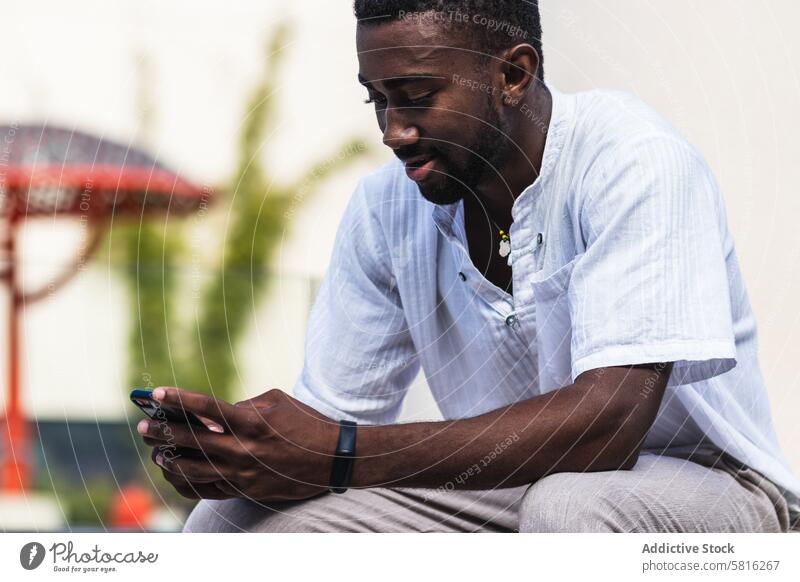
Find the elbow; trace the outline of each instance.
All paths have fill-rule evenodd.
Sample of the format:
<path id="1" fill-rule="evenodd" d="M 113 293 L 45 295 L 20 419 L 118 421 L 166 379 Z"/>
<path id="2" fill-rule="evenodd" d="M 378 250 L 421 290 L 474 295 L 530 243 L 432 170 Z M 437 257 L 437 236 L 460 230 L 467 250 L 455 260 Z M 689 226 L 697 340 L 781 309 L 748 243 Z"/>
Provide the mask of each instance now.
<path id="1" fill-rule="evenodd" d="M 619 470 L 629 470 L 633 469 L 637 462 L 640 454 L 640 449 L 636 449 L 623 456 L 621 463 L 619 465 Z"/>
<path id="2" fill-rule="evenodd" d="M 622 367 L 605 368 L 605 373 L 601 378 L 598 373 L 587 374 L 586 378 L 590 391 L 597 396 L 596 405 L 606 413 L 602 441 L 604 463 L 609 470 L 630 470 L 636 465 L 647 436 L 656 418 L 672 368 L 672 362 L 664 364 L 645 364 Z"/>
<path id="3" fill-rule="evenodd" d="M 611 433 L 607 442 L 609 449 L 609 460 L 614 469 L 625 470 L 630 470 L 636 465 L 642 448 L 654 420 L 654 415 L 644 413 L 635 406 L 621 406 L 614 416 L 614 421 L 610 423 Z"/>

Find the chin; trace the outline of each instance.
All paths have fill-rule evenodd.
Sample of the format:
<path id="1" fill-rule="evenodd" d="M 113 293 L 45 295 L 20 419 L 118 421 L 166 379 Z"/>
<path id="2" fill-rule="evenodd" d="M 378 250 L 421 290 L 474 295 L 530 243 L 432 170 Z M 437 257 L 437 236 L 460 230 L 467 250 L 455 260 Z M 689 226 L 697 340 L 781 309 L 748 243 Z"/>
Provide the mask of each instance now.
<path id="1" fill-rule="evenodd" d="M 446 179 L 443 183 L 437 184 L 419 183 L 418 186 L 420 192 L 425 199 L 437 205 L 450 205 L 461 201 L 464 197 L 466 193 L 463 185 Z"/>
<path id="2" fill-rule="evenodd" d="M 435 193 L 431 194 L 427 193 L 422 189 L 419 189 L 425 199 L 437 205 L 450 205 L 458 202 L 462 200 L 464 196 L 453 194 L 452 192 L 442 193 Z"/>

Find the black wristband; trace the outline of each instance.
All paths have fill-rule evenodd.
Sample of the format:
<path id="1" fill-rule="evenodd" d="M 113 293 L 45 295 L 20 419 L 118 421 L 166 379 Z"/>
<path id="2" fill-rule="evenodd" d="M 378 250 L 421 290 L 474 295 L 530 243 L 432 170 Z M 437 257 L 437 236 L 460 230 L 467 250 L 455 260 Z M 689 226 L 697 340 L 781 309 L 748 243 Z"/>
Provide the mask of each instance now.
<path id="1" fill-rule="evenodd" d="M 344 493 L 350 485 L 352 476 L 355 453 L 357 423 L 350 421 L 342 420 L 339 422 L 340 428 L 339 437 L 331 471 L 329 490 L 335 493 Z"/>

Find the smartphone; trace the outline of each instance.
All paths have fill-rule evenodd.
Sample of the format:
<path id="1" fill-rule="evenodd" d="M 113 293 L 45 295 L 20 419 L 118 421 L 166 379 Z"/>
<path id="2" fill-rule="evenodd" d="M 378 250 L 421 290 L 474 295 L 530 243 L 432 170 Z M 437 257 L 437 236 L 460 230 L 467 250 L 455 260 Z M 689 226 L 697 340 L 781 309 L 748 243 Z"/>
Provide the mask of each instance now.
<path id="1" fill-rule="evenodd" d="M 206 429 L 206 425 L 195 415 L 189 411 L 169 407 L 152 398 L 152 390 L 137 389 L 133 389 L 130 394 L 131 401 L 145 413 L 149 417 L 157 421 L 164 421 L 188 424 Z"/>

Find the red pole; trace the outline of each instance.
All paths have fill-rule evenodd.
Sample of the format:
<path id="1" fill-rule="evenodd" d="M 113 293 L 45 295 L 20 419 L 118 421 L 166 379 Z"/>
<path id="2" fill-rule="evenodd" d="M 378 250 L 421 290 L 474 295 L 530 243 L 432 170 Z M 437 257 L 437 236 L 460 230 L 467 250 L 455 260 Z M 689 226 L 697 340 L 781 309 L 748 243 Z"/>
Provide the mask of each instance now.
<path id="1" fill-rule="evenodd" d="M 21 300 L 16 281 L 16 233 L 17 217 L 16 208 L 12 207 L 9 212 L 8 230 L 5 245 L 9 260 L 8 279 L 10 302 L 9 325 L 9 385 L 8 400 L 6 404 L 6 417 L 7 443 L 2 469 L 2 487 L 5 492 L 14 493 L 23 492 L 28 485 L 29 475 L 29 467 L 27 462 L 28 450 L 28 436 L 27 425 L 22 411 L 19 380 L 20 345 L 19 340 L 19 311 Z M 13 206 L 16 200 L 14 196 L 9 196 L 7 200 Z"/>

